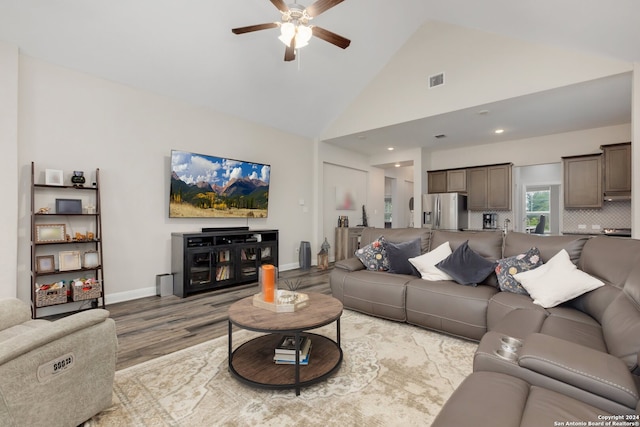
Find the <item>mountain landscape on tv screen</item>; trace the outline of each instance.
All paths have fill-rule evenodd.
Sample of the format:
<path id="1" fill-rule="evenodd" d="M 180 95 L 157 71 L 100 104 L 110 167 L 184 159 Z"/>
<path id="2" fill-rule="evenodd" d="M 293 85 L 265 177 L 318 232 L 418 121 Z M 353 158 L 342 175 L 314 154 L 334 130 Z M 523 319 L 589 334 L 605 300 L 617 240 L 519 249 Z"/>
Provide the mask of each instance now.
<path id="1" fill-rule="evenodd" d="M 269 166 L 236 161 L 214 157 L 181 152 L 172 152 L 172 167 L 170 189 L 170 217 L 266 217 L 268 209 L 269 180 Z"/>

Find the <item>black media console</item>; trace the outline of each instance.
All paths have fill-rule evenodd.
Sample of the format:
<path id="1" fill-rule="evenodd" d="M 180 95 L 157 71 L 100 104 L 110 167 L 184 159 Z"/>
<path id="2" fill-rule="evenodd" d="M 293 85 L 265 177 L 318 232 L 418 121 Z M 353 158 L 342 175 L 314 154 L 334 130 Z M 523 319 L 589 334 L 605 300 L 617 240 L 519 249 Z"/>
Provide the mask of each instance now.
<path id="1" fill-rule="evenodd" d="M 189 233 L 172 233 L 171 237 L 172 251 L 172 273 L 174 277 L 173 290 L 174 296 L 185 297 L 192 294 L 257 281 L 259 267 L 263 264 L 270 264 L 278 266 L 278 230 L 250 230 L 243 228 L 230 228 L 226 229 L 204 229 L 208 231 Z"/>

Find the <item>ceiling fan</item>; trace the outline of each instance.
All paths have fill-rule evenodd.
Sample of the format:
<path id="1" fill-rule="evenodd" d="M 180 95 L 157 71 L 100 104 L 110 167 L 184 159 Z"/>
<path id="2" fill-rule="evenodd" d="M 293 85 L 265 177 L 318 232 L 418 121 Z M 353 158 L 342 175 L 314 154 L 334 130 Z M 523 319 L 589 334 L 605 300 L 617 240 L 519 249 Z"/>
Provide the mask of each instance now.
<path id="1" fill-rule="evenodd" d="M 295 59 L 296 55 L 295 50 L 307 45 L 310 38 L 314 36 L 326 41 L 339 47 L 345 50 L 350 44 L 350 40 L 332 32 L 314 25 L 309 25 L 309 21 L 316 17 L 322 13 L 345 0 L 318 0 L 306 8 L 296 3 L 287 5 L 283 0 L 270 0 L 273 5 L 278 8 L 282 15 L 281 22 L 275 22 L 255 25 L 231 29 L 234 34 L 242 34 L 262 30 L 280 27 L 281 31 L 280 39 L 286 46 L 284 58 L 285 61 L 291 61 Z"/>

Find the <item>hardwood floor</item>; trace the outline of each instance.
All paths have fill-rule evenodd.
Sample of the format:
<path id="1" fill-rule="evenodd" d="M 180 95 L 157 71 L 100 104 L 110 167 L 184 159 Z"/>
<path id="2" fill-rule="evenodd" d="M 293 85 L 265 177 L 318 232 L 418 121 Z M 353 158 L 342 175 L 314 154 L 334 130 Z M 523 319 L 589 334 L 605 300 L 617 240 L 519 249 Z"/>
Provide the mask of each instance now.
<path id="1" fill-rule="evenodd" d="M 227 309 L 233 302 L 258 292 L 258 284 L 254 283 L 195 295 L 184 298 L 174 296 L 150 297 L 114 304 L 106 304 L 116 324 L 119 346 L 117 365 L 118 370 L 216 338 L 227 334 Z M 314 267 L 306 271 L 297 269 L 280 273 L 280 280 L 293 279 L 302 279 L 301 290 L 330 294 L 328 276 L 332 266 L 327 270 L 319 270 Z"/>

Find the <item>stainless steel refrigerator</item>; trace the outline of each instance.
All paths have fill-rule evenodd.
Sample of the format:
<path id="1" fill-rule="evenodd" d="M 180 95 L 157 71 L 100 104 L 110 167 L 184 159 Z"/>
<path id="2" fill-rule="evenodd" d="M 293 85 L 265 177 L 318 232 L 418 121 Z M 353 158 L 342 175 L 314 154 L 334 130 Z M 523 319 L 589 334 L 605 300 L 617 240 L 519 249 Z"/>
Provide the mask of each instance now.
<path id="1" fill-rule="evenodd" d="M 422 219 L 423 223 L 422 226 L 426 228 L 454 230 L 459 230 L 468 228 L 469 222 L 469 214 L 467 208 L 467 196 L 459 193 L 437 193 L 435 194 L 423 194 L 422 199 L 422 206 L 423 212 Z"/>

